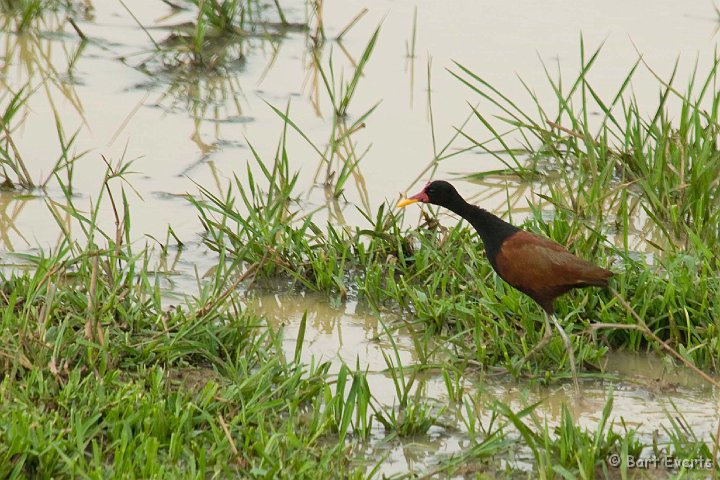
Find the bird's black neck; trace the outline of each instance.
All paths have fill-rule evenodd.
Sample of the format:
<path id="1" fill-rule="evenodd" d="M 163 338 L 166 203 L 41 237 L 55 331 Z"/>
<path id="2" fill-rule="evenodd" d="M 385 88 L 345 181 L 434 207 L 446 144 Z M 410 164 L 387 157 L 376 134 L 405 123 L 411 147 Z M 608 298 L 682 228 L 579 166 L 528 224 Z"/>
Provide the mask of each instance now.
<path id="1" fill-rule="evenodd" d="M 468 203 L 463 200 L 462 203 L 458 202 L 448 208 L 468 221 L 474 228 L 482 239 L 486 252 L 488 258 L 493 268 L 496 268 L 495 259 L 504 240 L 520 230 L 520 229 L 479 207 Z"/>

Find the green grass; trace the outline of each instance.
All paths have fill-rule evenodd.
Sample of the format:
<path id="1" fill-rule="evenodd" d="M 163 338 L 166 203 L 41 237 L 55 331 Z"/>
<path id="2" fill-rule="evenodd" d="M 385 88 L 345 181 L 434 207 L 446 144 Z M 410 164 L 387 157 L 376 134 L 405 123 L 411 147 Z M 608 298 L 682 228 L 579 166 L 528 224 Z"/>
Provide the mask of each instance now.
<path id="1" fill-rule="evenodd" d="M 344 299 L 350 291 L 377 309 L 412 313 L 412 323 L 421 335 L 447 335 L 453 355 L 490 365 L 510 363 L 524 356 L 540 337 L 541 310 L 523 295 L 503 284 L 493 273 L 477 243 L 476 235 L 465 225 L 446 231 L 435 224 L 411 230 L 401 227 L 400 218 L 387 208 L 379 209 L 374 218 L 367 216 L 368 228 L 340 229 L 331 225 L 318 226 L 309 218 L 294 222 L 300 213 L 292 202 L 295 180 L 280 157 L 273 172 L 266 171 L 264 181 L 271 185 L 267 193 L 260 193 L 255 179 L 248 169 L 248 188 L 238 178 L 222 198 L 203 191 L 205 198 L 196 202 L 206 228 L 206 244 L 223 255 L 248 264 L 260 263 L 263 276 L 289 278 L 302 287 Z M 586 221 L 560 210 L 550 224 L 542 221 L 539 209 L 523 226 L 565 243 L 572 237 L 574 251 L 620 272 L 612 285 L 661 339 L 669 341 L 691 360 L 704 368 L 715 369 L 720 348 L 717 339 L 717 305 L 714 299 L 720 286 L 709 249 L 698 244 L 693 252 L 668 253 L 651 266 L 608 244 L 600 233 L 586 227 Z M 567 319 L 583 358 L 591 363 L 599 359 L 608 346 L 643 351 L 659 348 L 636 331 L 616 330 L 600 332 L 601 343 L 582 333 L 594 322 L 632 324 L 636 321 L 608 291 L 585 290 L 557 301 L 558 313 Z M 539 360 L 541 366 L 565 365 L 559 338 L 547 350 L 547 357 Z M 490 341 L 499 336 L 504 342 Z"/>
<path id="2" fill-rule="evenodd" d="M 158 276 L 149 273 L 147 250 L 135 252 L 127 243 L 113 243 L 113 238 L 124 240 L 126 231 L 113 236 L 92 229 L 93 218 L 82 219 L 90 245 L 86 249 L 69 240 L 53 252 L 24 257 L 35 264 L 32 272 L 3 275 L 0 301 L 3 305 L 0 368 L 3 374 L 0 434 L 0 475 L 4 478 L 34 477 L 125 476 L 129 471 L 138 476 L 167 478 L 248 475 L 261 478 L 361 476 L 364 466 L 353 464 L 342 439 L 350 429 L 364 435 L 370 428 L 366 414 L 369 396 L 363 373 L 342 368 L 336 376 L 328 373 L 331 364 L 304 365 L 298 362 L 303 339 L 300 335 L 294 361 L 287 359 L 281 348 L 282 334 L 232 299 L 221 305 L 216 295 L 202 296 L 178 308 L 163 308 Z M 106 186 L 119 177 L 120 168 L 107 174 Z M 353 381 L 347 396 L 344 384 L 350 374 Z M 107 249 L 94 246 L 95 242 L 107 243 Z M 327 438 L 340 438 L 329 447 Z M 121 207 L 127 216 L 127 203 L 122 201 Z"/>
<path id="3" fill-rule="evenodd" d="M 307 22 L 292 23 L 288 22 L 278 1 L 268 2 L 253 0 L 191 0 L 185 4 L 172 4 L 193 11 L 195 20 L 186 24 L 172 25 L 170 34 L 157 42 L 154 37 L 129 8 L 124 5 L 127 12 L 148 37 L 154 48 L 137 66 L 140 70 L 151 69 L 156 73 L 171 71 L 177 75 L 194 76 L 207 73 L 232 71 L 243 67 L 251 41 L 258 43 L 267 43 L 276 51 L 278 40 L 283 38 L 289 31 L 305 31 L 309 28 Z"/>
<path id="4" fill-rule="evenodd" d="M 557 109 L 550 111 L 538 103 L 535 116 L 521 111 L 515 102 L 461 64 L 452 73 L 475 94 L 503 113 L 498 118 L 502 124 L 494 132 L 510 128 L 519 140 L 521 155 L 498 134 L 496 140 L 502 144 L 501 152 L 514 159 L 509 167 L 520 176 L 529 170 L 557 171 L 561 179 L 551 199 L 558 209 L 568 210 L 577 216 L 597 221 L 614 220 L 626 227 L 628 218 L 644 212 L 655 230 L 664 238 L 660 247 L 671 252 L 688 251 L 696 239 L 711 248 L 717 246 L 720 221 L 720 186 L 716 179 L 720 166 L 720 156 L 717 146 L 719 95 L 715 87 L 720 59 L 716 58 L 710 70 L 703 74 L 695 71 L 683 94 L 675 86 L 675 72 L 668 81 L 659 81 L 660 96 L 656 106 L 649 116 L 641 112 L 629 87 L 642 61 L 630 66 L 628 76 L 621 80 L 614 96 L 602 100 L 587 78 L 601 52 L 597 49 L 588 58 L 581 41 L 581 69 L 577 77 L 570 81 L 547 74 L 548 85 L 557 98 Z M 466 130 L 464 136 L 481 149 L 488 150 L 476 135 Z M 492 123 L 478 109 L 473 114 L 485 125 Z M 602 111 L 600 119 L 588 118 L 592 111 Z M 531 86 L 526 86 L 529 97 L 538 102 Z M 627 235 L 627 227 L 619 233 Z"/>
<path id="5" fill-rule="evenodd" d="M 124 192 L 116 199 L 119 184 L 123 184 L 129 165 L 109 166 L 96 207 L 86 216 L 69 203 L 69 211 L 84 226 L 85 245 L 68 237 L 55 251 L 23 256 L 33 269 L 0 274 L 0 301 L 2 305 L 0 363 L 2 374 L 0 416 L 7 420 L 0 423 L 0 473 L 4 478 L 111 477 L 135 476 L 161 478 L 224 476 L 240 475 L 255 478 L 364 478 L 379 459 L 353 456 L 353 446 L 365 443 L 376 420 L 388 433 L 403 436 L 424 433 L 438 420 L 422 397 L 403 403 L 400 411 L 378 403 L 373 397 L 363 368 L 343 365 L 333 374 L 330 362 L 305 364 L 300 362 L 306 319 L 302 320 L 293 356 L 281 350 L 283 335 L 237 301 L 233 292 L 245 275 L 236 278 L 238 263 L 229 260 L 198 296 L 176 307 L 163 306 L 162 275 L 150 268 L 150 251 L 130 245 L 130 213 Z M 99 213 L 110 208 L 120 220 L 116 232 L 103 232 L 94 227 Z M 258 191 L 258 198 L 283 199 L 282 193 L 267 197 Z M 268 209 L 268 218 L 277 218 L 278 210 Z M 396 381 L 405 383 L 401 370 Z M 263 271 L 247 267 L 245 273 Z M 500 443 L 486 451 L 495 453 Z"/>
<path id="6" fill-rule="evenodd" d="M 226 476 L 309 478 L 365 477 L 383 458 L 365 458 L 352 453 L 370 442 L 369 432 L 381 427 L 388 442 L 425 435 L 431 427 L 453 429 L 439 405 L 412 390 L 420 372 L 440 370 L 456 400 L 463 399 L 452 380 L 466 368 L 465 361 L 486 365 L 499 364 L 523 352 L 522 321 L 531 329 L 536 307 L 495 280 L 474 246 L 472 233 L 465 228 L 441 230 L 437 225 L 407 232 L 396 217 L 383 209 L 367 219 L 371 227 L 349 233 L 331 226 L 324 230 L 296 215 L 292 193 L 297 180 L 281 157 L 262 179 L 234 182 L 242 205 L 234 205 L 232 191 L 221 200 L 206 191 L 197 205 L 207 228 L 207 243 L 218 251 L 220 266 L 201 294 L 174 308 L 163 307 L 160 277 L 150 267 L 149 252 L 128 245 L 130 213 L 122 194 L 117 202 L 111 195 L 128 170 L 122 166 L 109 167 L 100 201 L 88 217 L 71 209 L 85 227 L 87 247 L 69 239 L 55 251 L 25 257 L 36 264 L 32 271 L 2 274 L 1 404 L 0 457 L 3 477 L 139 476 L 160 478 Z M 237 283 L 254 281 L 256 277 L 282 276 L 296 280 L 300 286 L 340 297 L 357 295 L 380 308 L 412 311 L 407 324 L 421 353 L 418 364 L 403 365 L 395 347 L 386 354 L 387 371 L 396 386 L 398 405 L 378 404 L 361 365 L 333 369 L 331 363 L 301 364 L 305 319 L 301 323 L 294 354 L 282 352 L 282 336 L 235 299 Z M 584 475 L 606 467 L 603 456 L 612 452 L 637 452 L 640 446 L 632 431 L 617 435 L 603 421 L 595 432 L 578 429 L 565 409 L 559 429 L 528 421 L 535 406 L 517 412 L 499 403 L 494 427 L 486 431 L 474 422 L 471 408 L 465 417 L 470 449 L 441 459 L 427 474 L 464 471 L 492 472 L 499 468 L 495 462 L 517 449 L 516 430 L 536 460 L 536 469 L 548 477 Z M 704 439 L 692 438 L 679 424 L 667 433 L 673 445 L 659 447 L 684 455 L 707 455 L 711 448 Z M 599 311 L 613 301 L 595 295 L 565 300 L 563 310 Z M 103 233 L 94 228 L 95 219 L 113 198 L 121 231 Z M 541 365 L 565 357 L 557 341 L 547 349 Z M 586 358 L 603 352 L 582 336 L 576 339 Z M 439 260 L 452 267 L 440 275 L 433 266 Z M 467 279 L 479 268 L 485 277 L 470 284 Z M 612 407 L 609 403 L 603 416 L 606 420 Z"/>
<path id="7" fill-rule="evenodd" d="M 177 307 L 163 308 L 161 277 L 150 268 L 149 251 L 128 245 L 130 216 L 124 195 L 115 201 L 117 186 L 128 172 L 128 166 L 110 166 L 97 204 L 88 217 L 69 207 L 83 225 L 88 247 L 68 238 L 56 251 L 24 257 L 36 265 L 31 271 L 2 275 L 2 395 L 0 433 L 2 476 L 66 477 L 87 476 L 200 477 L 229 476 L 313 478 L 362 477 L 383 459 L 356 457 L 352 451 L 368 442 L 372 428 L 382 428 L 387 443 L 426 434 L 431 427 L 452 428 L 443 414 L 446 407 L 424 397 L 414 386 L 423 370 L 440 370 L 457 402 L 463 398 L 451 380 L 466 368 L 465 360 L 491 365 L 524 351 L 514 344 L 520 334 L 516 310 L 527 311 L 531 323 L 533 306 L 491 277 L 468 287 L 467 276 L 476 269 L 467 260 L 483 265 L 468 229 L 403 231 L 394 216 L 381 209 L 370 221 L 374 228 L 356 231 L 354 236 L 329 226 L 326 234 L 309 220 L 299 221 L 291 205 L 296 179 L 281 156 L 261 181 L 235 182 L 248 213 L 229 217 L 208 193 L 197 205 L 208 229 L 207 242 L 219 251 L 220 268 L 198 296 Z M 358 293 L 361 298 L 372 298 L 379 309 L 407 308 L 420 361 L 403 366 L 396 346 L 386 353 L 387 374 L 393 379 L 398 404 L 385 406 L 375 401 L 363 367 L 341 365 L 335 374 L 330 363 L 301 364 L 306 319 L 302 319 L 294 354 L 282 352 L 282 335 L 234 299 L 237 284 L 280 275 L 296 279 L 301 286 L 341 297 Z M 429 472 L 453 472 L 470 463 L 478 471 L 494 471 L 493 459 L 518 447 L 507 437 L 516 429 L 536 460 L 536 468 L 547 476 L 590 475 L 610 452 L 636 452 L 640 447 L 632 432 L 617 434 L 602 422 L 595 433 L 578 429 L 565 409 L 558 430 L 527 420 L 536 406 L 518 412 L 498 403 L 495 427 L 485 431 L 473 422 L 471 409 L 464 419 L 473 446 L 466 452 L 445 458 Z M 676 424 L 667 434 L 673 444 L 659 448 L 685 455 L 707 455 L 711 447 Z M 120 220 L 118 232 L 101 232 L 93 226 L 110 201 Z M 475 287 L 482 302 L 468 303 L 463 292 Z M 546 356 L 565 356 L 557 342 L 547 349 Z M 439 276 L 434 266 L 438 260 L 453 267 Z M 583 338 L 581 347 L 594 351 L 590 342 Z M 392 339 L 394 325 L 387 325 L 388 336 Z M 497 342 L 506 335 L 515 335 L 515 339 Z M 606 420 L 612 407 L 609 403 L 603 416 Z M 477 323 L 478 311 L 487 321 Z M 274 239 L 272 250 L 264 239 Z M 591 297 L 582 302 L 604 302 Z"/>
<path id="8" fill-rule="evenodd" d="M 464 82 L 505 110 L 521 138 L 527 138 L 526 152 L 522 157 L 503 140 L 518 165 L 534 162 L 526 171 L 542 171 L 575 162 L 582 167 L 561 175 L 561 180 L 546 198 L 557 209 L 551 222 L 544 221 L 538 207 L 523 226 L 570 246 L 574 252 L 618 272 L 612 287 L 621 295 L 595 289 L 577 292 L 558 301 L 558 312 L 569 324 L 582 358 L 592 364 L 610 347 L 641 351 L 659 349 L 657 342 L 637 331 L 619 328 L 600 331 L 597 339 L 588 334 L 592 323 L 635 325 L 637 312 L 653 333 L 703 369 L 717 370 L 720 351 L 717 296 L 720 280 L 715 273 L 720 265 L 713 251 L 717 235 L 720 192 L 716 192 L 720 153 L 715 147 L 717 99 L 709 113 L 691 106 L 700 104 L 707 88 L 692 102 L 680 96 L 683 110 L 680 127 L 670 126 L 664 113 L 667 96 L 663 96 L 652 123 L 642 119 L 630 99 L 625 131 L 609 106 L 619 104 L 630 77 L 623 82 L 614 102 L 602 102 L 583 78 L 599 53 L 594 53 L 567 94 L 557 88 L 560 111 L 549 124 L 559 125 L 563 118 L 581 119 L 594 104 L 573 112 L 568 98 L 577 91 L 584 98 L 592 96 L 607 114 L 600 122 L 600 133 L 590 137 L 584 124 L 574 124 L 571 134 L 553 127 L 543 130 L 542 123 L 515 109 L 513 102 L 466 69 L 460 69 L 476 83 Z M 403 228 L 401 219 L 386 205 L 374 213 L 365 211 L 367 226 L 353 229 L 314 224 L 309 216 L 293 223 L 301 211 L 292 201 L 294 188 L 284 148 L 274 163 L 277 172 L 264 171 L 271 197 L 257 194 L 257 186 L 249 170 L 247 186 L 237 179 L 220 198 L 207 192 L 197 204 L 207 231 L 207 245 L 245 263 L 261 262 L 263 275 L 288 277 L 304 287 L 344 299 L 349 290 L 377 309 L 409 312 L 422 335 L 446 335 L 454 355 L 486 365 L 513 364 L 538 341 L 540 310 L 525 297 L 501 282 L 491 270 L 473 232 L 465 225 L 446 231 L 431 219 L 417 229 Z M 634 218 L 632 209 L 644 211 L 669 240 L 651 265 L 629 248 L 628 226 Z M 549 346 L 538 367 L 567 366 L 559 340 Z M 622 236 L 621 248 L 606 240 L 611 235 Z M 626 140 L 625 146 L 602 144 L 612 138 Z M 715 74 L 714 68 L 702 85 L 712 85 Z M 671 145 L 685 145 L 682 156 Z M 687 180 L 698 177 L 697 186 Z M 682 234 L 684 244 L 673 232 Z M 252 212 L 265 212 L 265 218 Z"/>
<path id="9" fill-rule="evenodd" d="M 164 273 L 154 264 L 180 241 L 170 227 L 160 253 L 132 242 L 128 163 L 111 163 L 87 214 L 72 191 L 74 134 L 68 138 L 58 120 L 59 158 L 50 176 L 64 192 L 66 209 L 47 203 L 65 237 L 53 250 L 20 255 L 32 268 L 0 272 L 0 478 L 223 478 L 361 478 L 382 476 L 383 448 L 400 448 L 439 433 L 463 441 L 461 453 L 435 456 L 415 469 L 414 474 L 543 478 L 626 478 L 632 471 L 608 467 L 607 456 L 637 457 L 644 451 L 681 458 L 712 458 L 718 445 L 693 433 L 680 411 L 669 412 L 660 440 L 643 439 L 637 430 L 612 423 L 613 399 L 608 399 L 595 429 L 580 428 L 566 405 L 552 428 L 532 404 L 517 410 L 483 395 L 477 371 L 507 372 L 507 381 L 554 385 L 570 376 L 567 353 L 558 337 L 524 366 L 518 363 L 541 338 L 542 313 L 533 302 L 501 281 L 491 269 L 472 229 L 427 208 L 420 225 L 410 228 L 391 204 L 361 209 L 366 221 L 355 228 L 317 223 L 298 201 L 301 193 L 286 144 L 287 135 L 298 134 L 318 152 L 331 199 L 339 199 L 363 157 L 351 136 L 372 118 L 373 106 L 348 122 L 363 73 L 379 38 L 379 27 L 371 36 L 348 83 L 335 74 L 331 55 L 325 65 L 315 56 L 314 67 L 334 110 L 327 147 L 314 144 L 286 109 L 271 107 L 285 123 L 274 158 L 262 158 L 252 146 L 249 166 L 218 192 L 200 184 L 192 202 L 203 225 L 203 243 L 217 255 L 217 266 L 195 295 L 169 307 L 164 300 Z M 571 83 L 548 76 L 548 85 L 557 95 L 556 112 L 538 103 L 536 116 L 520 110 L 513 100 L 460 64 L 452 72 L 474 94 L 503 113 L 491 119 L 476 107 L 449 142 L 438 150 L 431 113 L 434 163 L 474 148 L 496 156 L 519 181 L 544 183 L 555 215 L 548 222 L 538 206 L 521 226 L 566 244 L 577 254 L 614 269 L 613 290 L 581 290 L 556 302 L 572 339 L 583 377 L 602 378 L 602 360 L 610 348 L 638 352 L 673 350 L 685 361 L 707 371 L 718 371 L 720 318 L 717 248 L 720 215 L 717 64 L 704 76 L 696 75 L 683 95 L 664 81 L 656 110 L 645 117 L 628 89 L 638 65 L 631 66 L 613 98 L 602 100 L 586 78 L 600 52 L 585 56 L 583 44 L 581 73 Z M 351 300 L 401 319 L 383 325 L 385 369 L 370 373 L 362 363 L 302 361 L 308 317 L 302 318 L 293 352 L 284 349 L 285 331 L 273 327 L 243 301 L 241 293 L 281 279 L 297 290 L 320 292 L 339 303 Z M 227 67 L 227 58 L 236 57 L 248 28 L 271 38 L 290 28 L 278 2 L 195 1 L 197 20 L 190 29 L 158 43 L 152 55 L 169 55 L 173 75 Z M 11 139 L 28 91 L 9 88 L 3 97 L 3 138 L 0 155 L 6 187 L 30 189 L 45 183 L 33 179 Z M 641 211 L 660 239 L 653 257 L 632 250 L 629 232 Z M 10 19 L 23 30 L 37 24 L 39 2 L 19 2 Z M 373 392 L 372 375 L 384 375 L 393 384 L 394 403 L 380 403 Z M 448 401 L 428 397 L 424 384 L 426 378 L 443 379 Z M 407 334 L 414 348 L 413 362 L 404 364 L 394 337 Z M 324 40 L 321 2 L 312 2 L 316 46 Z M 70 236 L 61 217 L 67 214 L 80 224 L 80 238 Z M 114 215 L 117 231 L 99 231 L 98 218 Z M 531 457 L 531 472 L 506 459 L 524 455 Z M 274 26 L 261 14 L 268 5 L 282 19 Z M 651 332 L 620 328 L 637 325 L 637 314 Z M 415 56 L 415 24 L 407 55 Z M 680 115 L 669 116 L 670 101 L 678 104 Z M 604 113 L 597 122 L 587 118 L 595 109 Z M 479 391 L 466 392 L 467 381 L 475 382 Z M 454 149 L 459 138 L 471 145 Z M 480 410 L 492 419 L 481 423 Z"/>

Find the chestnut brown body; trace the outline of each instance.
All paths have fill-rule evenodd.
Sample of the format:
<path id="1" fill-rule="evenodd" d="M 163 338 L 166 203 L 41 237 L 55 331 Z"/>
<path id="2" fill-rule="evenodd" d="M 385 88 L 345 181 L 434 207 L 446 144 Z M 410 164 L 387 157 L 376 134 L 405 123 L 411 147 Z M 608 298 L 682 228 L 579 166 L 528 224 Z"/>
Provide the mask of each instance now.
<path id="1" fill-rule="evenodd" d="M 574 255 L 553 240 L 524 231 L 520 231 L 505 239 L 495 260 L 497 274 L 509 284 L 532 298 L 549 314 L 554 313 L 553 300 L 572 289 L 592 286 L 607 287 L 609 278 L 614 274 Z"/>

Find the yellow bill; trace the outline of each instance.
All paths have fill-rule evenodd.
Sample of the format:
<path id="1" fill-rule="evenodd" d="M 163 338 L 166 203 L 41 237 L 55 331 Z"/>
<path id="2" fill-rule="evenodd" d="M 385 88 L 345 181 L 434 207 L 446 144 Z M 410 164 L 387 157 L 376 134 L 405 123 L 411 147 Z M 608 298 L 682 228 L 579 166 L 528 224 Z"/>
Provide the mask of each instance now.
<path id="1" fill-rule="evenodd" d="M 396 208 L 402 208 L 414 203 L 416 203 L 420 200 L 410 197 L 412 198 L 406 198 L 401 200 L 397 203 Z"/>

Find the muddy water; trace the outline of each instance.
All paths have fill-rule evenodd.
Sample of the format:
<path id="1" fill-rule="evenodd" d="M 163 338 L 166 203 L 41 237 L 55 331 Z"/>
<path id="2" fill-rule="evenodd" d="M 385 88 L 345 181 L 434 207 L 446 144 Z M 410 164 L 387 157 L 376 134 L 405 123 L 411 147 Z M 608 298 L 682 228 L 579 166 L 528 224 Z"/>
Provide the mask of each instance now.
<path id="1" fill-rule="evenodd" d="M 218 182 L 223 184 L 251 158 L 246 142 L 251 141 L 264 158 L 273 158 L 282 123 L 265 101 L 282 108 L 290 102 L 292 118 L 318 146 L 325 146 L 330 134 L 330 106 L 313 62 L 306 32 L 290 31 L 282 38 L 250 37 L 240 45 L 227 72 L 205 74 L 168 66 L 168 60 L 155 54 L 147 34 L 159 43 L 169 38 L 169 27 L 193 20 L 191 11 L 174 11 L 162 2 L 133 1 L 123 2 L 147 29 L 146 35 L 119 2 L 94 2 L 91 9 L 76 15 L 77 23 L 91 41 L 81 49 L 76 34 L 58 13 L 46 20 L 48 32 L 40 36 L 0 33 L 2 52 L 0 79 L 13 93 L 28 82 L 35 90 L 16 119 L 24 118 L 14 138 L 35 180 L 46 179 L 59 153 L 55 119 L 56 113 L 67 135 L 79 130 L 74 152 L 89 152 L 78 162 L 73 182 L 79 206 L 97 196 L 105 165 L 100 155 L 113 162 L 134 160 L 131 181 L 141 198 L 131 194 L 136 239 L 148 234 L 162 238 L 169 223 L 187 241 L 199 230 L 194 213 L 185 201 L 171 194 L 197 193 L 193 180 L 211 188 Z M 701 69 L 711 61 L 717 16 L 708 2 L 655 2 L 652 8 L 619 2 L 557 4 L 552 14 L 538 2 L 463 1 L 435 3 L 397 2 L 325 2 L 323 20 L 328 38 L 333 38 L 365 7 L 369 11 L 343 38 L 343 43 L 329 42 L 317 52 L 326 66 L 331 57 L 337 71 L 349 76 L 374 28 L 383 21 L 377 47 L 348 111 L 351 121 L 380 101 L 379 107 L 355 138 L 359 152 L 371 146 L 359 169 L 362 186 L 350 180 L 334 220 L 358 225 L 363 219 L 351 205 L 360 204 L 365 188 L 370 210 L 423 182 L 431 174 L 421 173 L 434 154 L 427 95 L 430 91 L 437 149 L 441 148 L 468 114 L 468 103 L 477 99 L 446 71 L 456 61 L 474 70 L 530 111 L 533 105 L 516 76 L 535 87 L 541 103 L 554 104 L 541 61 L 569 76 L 578 72 L 580 33 L 590 51 L 605 41 L 604 52 L 589 77 L 601 95 L 613 95 L 637 57 L 633 43 L 660 75 L 668 74 L 679 56 L 679 79 L 688 78 L 697 56 Z M 7 251 L 54 245 L 58 231 L 41 198 L 2 202 L 12 210 L 23 210 L 11 220 L 0 223 L 0 248 Z M 328 204 L 321 188 L 311 188 L 320 158 L 298 135 L 290 135 L 291 167 L 300 171 L 308 209 Z M 503 165 L 488 156 L 466 153 L 444 161 L 435 176 L 495 169 Z M 518 208 L 539 200 L 532 189 L 507 180 L 498 180 L 496 189 L 482 189 L 483 204 L 492 209 L 506 209 L 506 190 L 523 189 Z M 642 107 L 656 101 L 657 83 L 648 72 L 637 75 L 634 86 Z M 305 22 L 307 9 L 302 1 L 284 2 L 289 21 Z M 415 6 L 418 12 L 415 57 L 408 57 L 406 44 L 411 41 Z M 476 194 L 480 187 L 460 182 L 461 194 Z M 470 128 L 481 140 L 489 135 L 477 124 Z M 51 181 L 48 196 L 62 202 Z M 450 151 L 465 146 L 462 142 L 450 147 Z M 270 8 L 266 19 L 276 21 Z"/>
<path id="2" fill-rule="evenodd" d="M 668 439 L 665 429 L 673 430 L 669 419 L 681 417 L 691 431 L 701 438 L 713 438 L 720 416 L 720 391 L 713 391 L 699 378 L 687 369 L 675 366 L 656 356 L 615 352 L 607 355 L 601 380 L 586 379 L 582 384 L 583 398 L 578 402 L 570 382 L 546 387 L 515 380 L 508 375 L 470 373 L 463 383 L 463 391 L 476 407 L 472 413 L 486 428 L 491 422 L 491 402 L 498 400 L 518 411 L 535 402 L 542 402 L 535 411 L 539 428 L 546 422 L 551 428 L 559 425 L 564 404 L 568 406 L 576 424 L 594 432 L 601 419 L 603 409 L 612 393 L 614 406 L 610 419 L 621 433 L 623 424 L 630 428 L 637 428 L 639 438 L 651 445 L 654 436 L 661 443 Z M 271 325 L 283 328 L 285 348 L 288 356 L 293 356 L 300 322 L 303 316 L 308 315 L 302 359 L 307 362 L 334 361 L 341 360 L 351 367 L 359 360 L 361 365 L 369 371 L 367 378 L 374 397 L 381 404 L 390 405 L 397 404 L 392 379 L 386 372 L 388 366 L 381 352 L 393 355 L 393 348 L 381 323 L 395 329 L 400 319 L 389 316 L 380 318 L 375 314 L 363 311 L 357 303 L 332 305 L 317 295 L 272 294 L 256 296 L 248 303 L 254 310 L 263 312 Z M 389 454 L 381 472 L 388 474 L 403 472 L 433 464 L 436 457 L 458 452 L 469 446 L 463 436 L 465 429 L 462 419 L 468 413 L 451 402 L 442 374 L 422 374 L 413 391 L 445 408 L 442 421 L 453 426 L 454 434 L 435 427 L 424 440 L 414 437 L 406 442 L 398 441 L 382 446 L 373 445 L 373 455 Z M 403 366 L 412 367 L 419 359 L 408 336 L 393 334 Z M 529 467 L 532 463 L 530 452 L 520 452 L 514 465 L 520 468 Z M 380 429 L 375 434 L 382 437 Z"/>
<path id="3" fill-rule="evenodd" d="M 35 182 L 47 178 L 59 154 L 56 117 L 68 137 L 78 131 L 72 153 L 88 152 L 75 163 L 73 203 L 87 210 L 99 193 L 106 159 L 112 163 L 133 161 L 127 189 L 132 209 L 133 239 L 152 243 L 146 235 L 165 240 L 168 224 L 187 245 L 182 252 L 171 251 L 163 268 L 171 274 L 167 288 L 177 297 L 194 292 L 196 271 L 202 276 L 217 260 L 199 242 L 200 223 L 182 194 L 197 194 L 196 182 L 218 192 L 251 161 L 249 141 L 265 159 L 273 158 L 283 123 L 266 102 L 283 109 L 290 104 L 290 116 L 321 149 L 330 138 L 331 107 L 313 64 L 308 33 L 290 30 L 281 37 L 252 35 L 229 53 L 234 59 L 224 72 L 199 72 L 176 65 L 155 53 L 148 34 L 158 43 L 167 40 L 172 26 L 193 20 L 192 12 L 171 10 L 163 1 L 125 0 L 126 5 L 146 28 L 145 32 L 119 2 L 97 1 L 74 17 L 90 41 L 83 47 L 61 13 L 45 19 L 43 35 L 0 33 L 0 106 L 4 109 L 11 93 L 28 84 L 32 94 L 15 118 L 13 138 Z M 542 62 L 570 79 L 578 72 L 580 35 L 589 51 L 604 42 L 604 48 L 589 78 L 602 97 L 613 96 L 640 52 L 657 73 L 667 79 L 679 57 L 678 79 L 688 79 L 697 59 L 700 73 L 711 63 L 718 23 L 711 2 L 557 2 L 456 0 L 448 2 L 379 1 L 326 1 L 322 19 L 331 40 L 365 7 L 369 12 L 344 36 L 342 43 L 331 41 L 315 52 L 326 66 L 331 58 L 336 71 L 348 78 L 376 25 L 383 23 L 379 41 L 348 111 L 351 122 L 380 101 L 378 108 L 354 138 L 359 152 L 371 148 L 339 201 L 331 203 L 314 178 L 321 158 L 296 134 L 287 139 L 292 170 L 299 170 L 302 207 L 336 223 L 364 225 L 355 205 L 374 211 L 384 202 L 396 199 L 399 193 L 418 188 L 432 173 L 424 169 L 468 115 L 468 104 L 479 100 L 447 72 L 455 60 L 487 79 L 529 112 L 535 107 L 516 75 L 535 88 L 541 105 L 557 103 L 547 84 Z M 299 317 L 308 310 L 308 332 L 303 356 L 368 365 L 376 398 L 391 405 L 394 399 L 382 353 L 389 350 L 378 317 L 351 303 L 333 307 L 317 297 L 258 297 L 253 308 L 285 326 L 288 350 L 292 350 Z M 696 432 L 707 433 L 718 422 L 718 393 L 668 380 L 668 372 L 647 373 L 659 360 L 634 369 L 628 358 L 610 354 L 607 371 L 617 371 L 621 382 L 615 385 L 615 415 L 637 423 L 649 433 L 665 420 L 665 412 L 674 401 Z M 47 205 L 58 207 L 63 228 L 79 236 L 82 232 L 61 209 L 65 202 L 58 185 L 51 181 L 46 191 L 27 194 L 0 191 L 0 265 L 18 262 L 9 254 L 56 246 L 61 232 Z M 516 219 L 525 215 L 528 202 L 537 203 L 544 186 L 521 184 L 509 178 L 493 177 L 476 184 L 457 180 L 460 192 L 491 210 L 505 211 L 510 202 Z M 520 407 L 518 398 L 546 398 L 543 407 L 549 422 L 556 422 L 568 388 L 530 389 L 513 381 L 467 380 L 468 395 L 490 395 Z M 440 163 L 435 178 L 502 168 L 502 163 L 486 155 L 465 152 Z M 586 383 L 587 405 L 575 407 L 578 421 L 591 427 L 606 399 L 608 384 Z M 427 449 L 403 446 L 389 455 L 386 472 L 401 471 L 427 460 Z M 643 70 L 633 84 L 641 109 L 653 106 L 659 88 L 650 73 Z M 290 22 L 305 22 L 307 9 L 303 1 L 281 2 Z M 441 378 L 430 377 L 423 383 L 424 395 L 442 401 L 446 396 Z M 398 334 L 397 343 L 402 362 L 412 365 L 416 356 L 409 336 Z M 441 451 L 450 452 L 464 447 L 460 437 L 434 435 Z M 417 7 L 417 40 L 414 58 L 406 55 Z M 639 218 L 632 241 L 641 246 L 648 233 Z M 107 198 L 101 227 L 112 231 L 113 220 Z M 480 141 L 490 136 L 479 124 L 470 125 Z M 447 151 L 455 152 L 467 145 L 456 141 Z M 493 107 L 481 102 L 482 111 L 492 115 Z M 268 21 L 277 21 L 271 8 L 266 13 Z M 413 222 L 418 211 L 409 211 L 408 222 Z M 116 195 L 123 184 L 114 182 Z"/>

